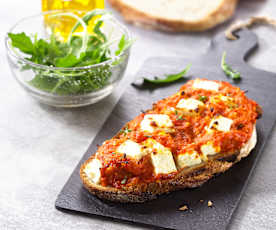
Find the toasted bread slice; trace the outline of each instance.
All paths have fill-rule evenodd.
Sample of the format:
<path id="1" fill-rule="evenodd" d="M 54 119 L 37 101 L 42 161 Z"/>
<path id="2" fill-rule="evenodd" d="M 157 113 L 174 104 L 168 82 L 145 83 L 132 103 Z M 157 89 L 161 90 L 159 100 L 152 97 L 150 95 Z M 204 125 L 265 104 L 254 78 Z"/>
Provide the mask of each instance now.
<path id="1" fill-rule="evenodd" d="M 110 4 L 120 12 L 126 21 L 137 25 L 141 25 L 161 30 L 177 32 L 186 31 L 203 31 L 214 27 L 230 18 L 234 13 L 238 0 L 195 0 L 191 1 L 187 0 L 109 0 Z"/>
<path id="2" fill-rule="evenodd" d="M 159 195 L 186 188 L 194 188 L 200 186 L 216 174 L 225 172 L 227 170 L 243 158 L 249 155 L 251 151 L 255 146 L 257 142 L 256 128 L 255 126 L 250 140 L 246 143 L 238 154 L 236 153 L 226 157 L 221 156 L 221 154 L 218 154 L 212 159 L 205 163 L 187 169 L 183 169 L 175 178 L 167 180 L 160 181 L 159 183 L 140 184 L 134 187 L 128 187 L 120 189 L 112 187 L 106 187 L 93 183 L 87 175 L 84 170 L 89 163 L 94 159 L 94 156 L 90 157 L 88 161 L 83 164 L 80 170 L 80 176 L 82 180 L 85 187 L 93 194 L 101 198 L 117 202 L 126 203 L 130 202 L 133 203 L 139 203 L 154 199 Z"/>
<path id="3" fill-rule="evenodd" d="M 93 194 L 105 199 L 121 202 L 142 202 L 156 198 L 158 195 L 185 188 L 198 187 L 215 175 L 223 172 L 248 155 L 255 146 L 257 139 L 255 123 L 262 113 L 261 109 L 257 103 L 247 98 L 244 92 L 238 88 L 226 82 L 203 79 L 195 79 L 184 84 L 178 92 L 155 103 L 152 108 L 130 121 L 112 138 L 104 142 L 98 149 L 97 153 L 91 156 L 82 166 L 80 170 L 80 176 L 85 187 Z"/>

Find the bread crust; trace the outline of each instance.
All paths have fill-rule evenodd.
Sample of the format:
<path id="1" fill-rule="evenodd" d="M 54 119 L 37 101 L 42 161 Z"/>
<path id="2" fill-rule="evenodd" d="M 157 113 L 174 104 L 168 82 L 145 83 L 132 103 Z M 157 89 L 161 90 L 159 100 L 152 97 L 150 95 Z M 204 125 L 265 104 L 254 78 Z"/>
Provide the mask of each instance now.
<path id="1" fill-rule="evenodd" d="M 109 0 L 110 4 L 121 13 L 125 20 L 132 24 L 141 25 L 152 28 L 165 31 L 177 32 L 192 31 L 204 31 L 210 29 L 223 22 L 229 19 L 234 14 L 238 0 L 224 0 L 220 6 L 212 11 L 206 16 L 194 22 L 190 21 L 180 20 L 167 19 L 162 17 L 163 16 L 158 17 L 148 14 L 130 6 L 126 4 L 121 0 Z"/>
<path id="2" fill-rule="evenodd" d="M 187 170 L 183 170 L 178 173 L 175 178 L 151 183 L 147 184 L 139 184 L 134 187 L 123 187 L 119 189 L 112 187 L 105 187 L 94 183 L 89 179 L 84 171 L 85 167 L 94 159 L 94 155 L 89 158 L 81 167 L 80 172 L 80 176 L 83 183 L 86 189 L 91 193 L 99 197 L 100 198 L 116 202 L 127 203 L 141 203 L 150 200 L 155 199 L 161 194 L 165 194 L 170 192 L 187 188 L 194 188 L 200 186 L 210 179 L 215 175 L 219 173 L 223 173 L 231 167 L 236 163 L 241 160 L 242 157 L 239 157 L 240 153 L 235 153 L 228 156 L 222 156 L 219 154 L 205 163 L 192 167 Z"/>

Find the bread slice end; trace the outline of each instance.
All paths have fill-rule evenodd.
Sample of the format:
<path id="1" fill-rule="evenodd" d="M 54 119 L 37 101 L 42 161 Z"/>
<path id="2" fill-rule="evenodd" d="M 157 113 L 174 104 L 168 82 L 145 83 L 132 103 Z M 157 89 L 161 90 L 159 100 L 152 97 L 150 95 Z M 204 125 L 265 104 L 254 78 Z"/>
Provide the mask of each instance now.
<path id="1" fill-rule="evenodd" d="M 219 24 L 220 24 L 232 17 L 235 11 L 238 0 L 224 0 L 217 8 L 210 11 L 208 15 L 203 16 L 197 20 L 187 20 L 173 19 L 167 18 L 162 15 L 153 15 L 138 9 L 134 7 L 129 5 L 122 0 L 109 0 L 110 4 L 121 13 L 125 20 L 130 23 L 148 28 L 156 29 L 164 31 L 177 32 L 191 31 L 198 32 L 207 30 L 212 28 Z"/>

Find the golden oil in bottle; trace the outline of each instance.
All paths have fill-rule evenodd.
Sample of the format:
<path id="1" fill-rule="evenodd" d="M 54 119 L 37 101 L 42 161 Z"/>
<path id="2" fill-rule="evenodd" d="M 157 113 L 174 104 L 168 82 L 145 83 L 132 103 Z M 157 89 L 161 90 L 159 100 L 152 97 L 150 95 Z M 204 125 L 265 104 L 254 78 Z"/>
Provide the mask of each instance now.
<path id="1" fill-rule="evenodd" d="M 42 0 L 42 10 L 43 12 L 47 11 L 58 10 L 74 10 L 75 14 L 81 17 L 87 12 L 96 9 L 103 9 L 104 7 L 104 0 Z M 66 40 L 72 28 L 76 22 L 76 19 L 67 16 L 51 17 L 51 18 L 46 15 L 45 18 L 45 22 L 46 26 L 53 28 L 55 35 L 61 38 L 62 40 Z M 94 20 L 90 20 L 88 27 L 88 31 L 92 33 L 94 25 Z M 76 32 L 77 33 L 82 31 L 81 27 L 80 26 Z"/>

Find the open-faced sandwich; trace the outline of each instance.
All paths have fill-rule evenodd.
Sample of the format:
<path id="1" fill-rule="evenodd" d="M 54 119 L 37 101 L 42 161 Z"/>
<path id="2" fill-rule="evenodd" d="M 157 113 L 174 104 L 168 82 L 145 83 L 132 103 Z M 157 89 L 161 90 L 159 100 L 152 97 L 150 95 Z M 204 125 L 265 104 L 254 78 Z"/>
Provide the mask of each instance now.
<path id="1" fill-rule="evenodd" d="M 220 81 L 212 81 L 204 79 L 190 80 L 175 94 L 153 104 L 153 108 L 141 114 L 126 124 L 116 136 L 106 141 L 99 147 L 97 152 L 93 155 L 81 166 L 80 175 L 84 185 L 90 192 L 101 198 L 121 202 L 142 202 L 156 198 L 160 194 L 167 193 L 175 190 L 200 186 L 216 174 L 223 172 L 248 155 L 255 146 L 257 141 L 256 126 L 256 119 L 261 116 L 261 109 L 256 102 L 247 98 L 244 92 L 228 83 Z"/>

